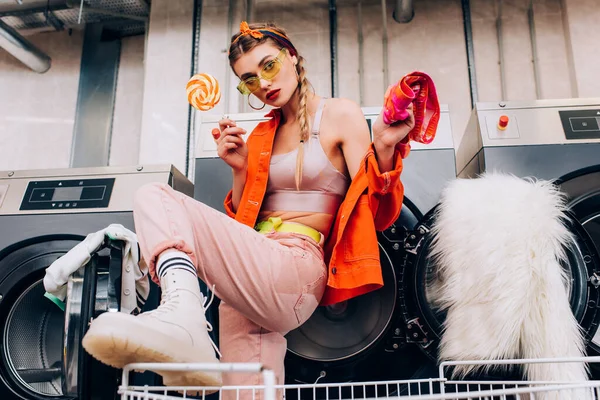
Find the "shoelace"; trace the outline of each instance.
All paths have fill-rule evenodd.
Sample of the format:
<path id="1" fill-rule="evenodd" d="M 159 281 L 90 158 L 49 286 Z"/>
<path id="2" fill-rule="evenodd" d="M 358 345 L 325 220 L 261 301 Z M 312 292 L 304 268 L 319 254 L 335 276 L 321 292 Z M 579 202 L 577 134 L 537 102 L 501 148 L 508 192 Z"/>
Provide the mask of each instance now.
<path id="1" fill-rule="evenodd" d="M 176 289 L 172 289 L 163 292 L 162 294 L 160 303 L 158 308 L 152 310 L 145 313 L 144 314 L 148 315 L 152 314 L 156 316 L 162 314 L 166 311 L 170 312 L 175 311 L 176 307 L 174 302 L 170 301 L 179 297 L 176 293 Z"/>
<path id="2" fill-rule="evenodd" d="M 211 294 L 210 301 L 206 296 L 202 296 L 204 297 L 204 302 L 202 305 L 204 313 L 205 313 L 212 303 L 214 299 L 215 287 L 217 286 L 213 284 L 211 292 Z M 215 343 L 213 341 L 209 336 L 211 344 L 214 349 L 219 356 L 219 359 L 221 359 L 222 355 L 219 350 Z M 207 326 L 207 330 L 208 332 L 212 332 L 213 331 L 213 327 L 211 323 L 205 318 Z"/>
<path id="3" fill-rule="evenodd" d="M 175 311 L 176 307 L 175 302 L 169 301 L 178 297 L 177 293 L 177 289 L 171 289 L 163 292 L 162 297 L 160 303 L 160 307 L 147 313 L 157 316 L 166 312 L 171 312 Z M 204 313 L 208 310 L 214 299 L 214 290 L 217 285 L 213 285 L 210 300 L 208 297 L 201 293 L 204 300 L 202 304 L 202 308 Z M 222 358 L 222 355 L 213 340 L 209 335 L 209 339 L 213 348 L 219 356 L 219 358 Z M 212 324 L 205 318 L 206 323 L 208 332 L 212 332 L 213 328 Z"/>

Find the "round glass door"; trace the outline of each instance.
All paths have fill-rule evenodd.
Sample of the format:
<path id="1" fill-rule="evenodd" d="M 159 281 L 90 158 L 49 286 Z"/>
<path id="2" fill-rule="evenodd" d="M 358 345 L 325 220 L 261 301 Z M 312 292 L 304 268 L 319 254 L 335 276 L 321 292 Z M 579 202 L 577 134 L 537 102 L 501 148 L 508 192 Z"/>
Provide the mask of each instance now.
<path id="1" fill-rule="evenodd" d="M 5 324 L 3 338 L 3 351 L 7 361 L 7 366 L 14 377 L 26 388 L 38 394 L 48 396 L 62 396 L 62 334 L 64 322 L 64 313 L 53 303 L 44 297 L 45 290 L 41 279 L 28 286 L 10 307 Z"/>
<path id="2" fill-rule="evenodd" d="M 578 220 L 583 226 L 595 246 L 597 255 L 600 251 L 600 165 L 598 165 L 565 177 L 559 183 L 561 188 L 568 196 L 568 205 Z M 598 330 L 592 339 L 591 348 L 598 354 L 600 354 L 600 330 Z"/>
<path id="3" fill-rule="evenodd" d="M 75 245 L 78 241 L 68 240 L 58 240 L 33 244 L 13 251 L 0 260 L 0 293 L 2 297 L 0 304 L 0 336 L 3 344 L 0 353 L 0 372 L 3 382 L 10 387 L 11 391 L 29 399 L 63 398 L 63 371 L 62 367 L 63 338 L 65 315 L 61 308 L 44 296 L 45 292 L 43 282 L 44 270 L 53 262 Z"/>

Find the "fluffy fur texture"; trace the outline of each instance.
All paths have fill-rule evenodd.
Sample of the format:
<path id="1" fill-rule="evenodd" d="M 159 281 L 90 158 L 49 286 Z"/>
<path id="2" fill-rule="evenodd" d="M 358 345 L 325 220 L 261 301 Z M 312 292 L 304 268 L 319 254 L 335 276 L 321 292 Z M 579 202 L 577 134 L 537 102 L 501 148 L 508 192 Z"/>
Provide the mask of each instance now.
<path id="1" fill-rule="evenodd" d="M 433 231 L 435 235 L 431 254 L 438 269 L 429 296 L 436 306 L 448 312 L 440 347 L 440 359 L 445 360 L 461 360 L 566 357 L 586 355 L 584 339 L 570 308 L 568 279 L 559 262 L 567 258 L 565 248 L 574 240 L 564 224 L 565 198 L 551 182 L 528 180 L 502 174 L 487 174 L 478 179 L 454 181 L 445 189 Z M 544 381 L 587 381 L 587 367 L 582 363 L 527 364 L 524 369 L 527 380 Z M 455 371 L 455 376 L 463 376 L 474 369 L 466 366 Z M 586 398 L 578 394 L 572 398 Z"/>

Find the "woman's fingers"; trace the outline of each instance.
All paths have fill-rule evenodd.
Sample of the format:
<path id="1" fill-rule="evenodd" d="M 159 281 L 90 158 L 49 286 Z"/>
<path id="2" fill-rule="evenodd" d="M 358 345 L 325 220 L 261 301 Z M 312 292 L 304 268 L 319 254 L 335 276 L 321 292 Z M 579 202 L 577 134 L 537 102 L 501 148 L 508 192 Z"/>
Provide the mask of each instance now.
<path id="1" fill-rule="evenodd" d="M 245 144 L 244 143 L 243 139 L 238 136 L 226 136 L 223 140 L 219 145 L 222 149 L 229 150 L 236 149 L 241 147 Z"/>
<path id="2" fill-rule="evenodd" d="M 236 149 L 240 146 L 236 143 L 230 142 L 232 143 L 225 143 L 222 145 L 225 150 L 229 150 Z"/>
<path id="3" fill-rule="evenodd" d="M 218 143 L 219 146 L 223 146 L 223 148 L 227 149 L 231 149 L 240 147 L 244 145 L 244 139 L 237 135 L 226 135 L 221 138 Z"/>
<path id="4" fill-rule="evenodd" d="M 235 121 L 232 120 L 228 118 L 225 117 L 218 121 L 219 127 L 219 129 L 222 131 L 228 127 L 233 127 L 237 126 L 235 122 Z"/>
<path id="5" fill-rule="evenodd" d="M 230 128 L 226 128 L 223 132 L 219 131 L 219 129 L 215 128 L 211 131 L 214 140 L 218 142 L 225 139 L 227 137 L 238 137 L 238 138 L 242 135 L 246 134 L 246 130 L 242 128 L 236 127 L 232 127 Z"/>
<path id="6" fill-rule="evenodd" d="M 235 143 L 239 145 L 243 145 L 244 141 L 243 138 L 237 135 L 229 135 L 224 138 L 224 140 L 225 142 L 230 143 Z"/>
<path id="7" fill-rule="evenodd" d="M 410 108 L 407 108 L 408 114 L 408 118 L 404 121 L 406 125 L 410 127 L 411 129 L 413 128 L 415 124 L 414 115 L 414 111 L 412 107 L 408 107 Z"/>
<path id="8" fill-rule="evenodd" d="M 221 132 L 217 136 L 215 130 L 213 130 L 213 138 L 218 142 L 225 139 L 227 137 L 239 137 L 242 135 L 246 134 L 246 130 L 243 129 L 238 127 L 229 127 L 231 128 L 227 128 Z"/>
<path id="9" fill-rule="evenodd" d="M 246 134 L 246 130 L 240 127 L 230 127 L 220 132 L 225 136 L 230 135 L 242 135 Z"/>

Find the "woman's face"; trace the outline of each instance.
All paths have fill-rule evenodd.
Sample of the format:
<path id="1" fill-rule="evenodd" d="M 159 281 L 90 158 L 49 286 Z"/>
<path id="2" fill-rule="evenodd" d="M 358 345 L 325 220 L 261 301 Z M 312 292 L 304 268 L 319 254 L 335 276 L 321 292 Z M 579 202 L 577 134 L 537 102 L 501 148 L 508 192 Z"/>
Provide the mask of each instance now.
<path id="1" fill-rule="evenodd" d="M 258 88 L 251 93 L 264 103 L 274 107 L 281 107 L 287 103 L 294 93 L 298 85 L 298 79 L 295 67 L 298 59 L 294 56 L 290 56 L 288 50 L 282 53 L 280 49 L 269 43 L 264 43 L 243 54 L 233 65 L 233 69 L 235 73 L 242 81 L 248 78 L 255 77 L 260 78 Z M 261 74 L 265 65 L 272 68 L 273 64 L 268 63 L 276 59 L 278 55 L 281 62 L 281 70 L 271 79 L 267 79 L 261 78 Z"/>

